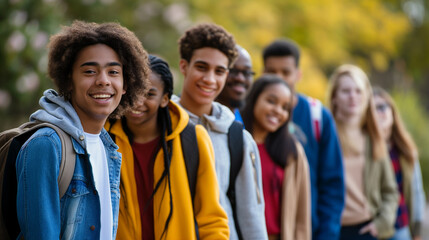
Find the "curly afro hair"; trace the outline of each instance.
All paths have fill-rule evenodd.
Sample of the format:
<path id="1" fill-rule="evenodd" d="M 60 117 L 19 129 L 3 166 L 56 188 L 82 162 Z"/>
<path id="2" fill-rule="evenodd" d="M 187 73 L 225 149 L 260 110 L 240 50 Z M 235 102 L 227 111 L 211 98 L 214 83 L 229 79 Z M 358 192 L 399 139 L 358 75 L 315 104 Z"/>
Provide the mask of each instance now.
<path id="1" fill-rule="evenodd" d="M 140 41 L 133 32 L 117 23 L 105 23 L 99 24 L 80 21 L 74 21 L 72 25 L 63 27 L 61 31 L 51 37 L 48 46 L 49 50 L 48 71 L 49 76 L 54 82 L 58 89 L 59 94 L 69 101 L 71 97 L 73 65 L 80 50 L 88 46 L 98 44 L 105 44 L 114 50 L 118 55 L 123 67 L 123 72 L 124 86 L 127 91 L 122 97 L 119 105 L 109 118 L 118 118 L 136 102 L 138 95 L 144 94 L 147 88 L 149 75 L 150 71 L 147 52 L 144 49 Z"/>
<path id="2" fill-rule="evenodd" d="M 199 48 L 209 47 L 217 49 L 226 55 L 228 59 L 229 63 L 229 67 L 232 66 L 238 55 L 235 41 L 233 36 L 229 33 L 222 27 L 215 24 L 206 23 L 197 25 L 187 30 L 184 34 L 179 40 L 179 49 L 181 58 L 189 62 L 191 60 L 194 50 L 201 49 Z"/>

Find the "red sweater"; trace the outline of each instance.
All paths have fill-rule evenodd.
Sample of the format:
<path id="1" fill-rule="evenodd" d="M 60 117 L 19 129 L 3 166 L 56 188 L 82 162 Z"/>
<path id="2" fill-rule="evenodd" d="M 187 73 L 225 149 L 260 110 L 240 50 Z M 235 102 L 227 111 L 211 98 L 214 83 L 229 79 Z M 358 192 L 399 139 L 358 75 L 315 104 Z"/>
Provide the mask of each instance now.
<path id="1" fill-rule="evenodd" d="M 265 216 L 268 234 L 280 235 L 281 231 L 281 207 L 282 201 L 281 197 L 282 193 L 282 184 L 284 176 L 284 169 L 275 163 L 270 157 L 266 149 L 264 144 L 258 144 L 258 149 L 260 154 L 262 171 L 262 175 L 263 191 L 265 202 Z"/>
<path id="2" fill-rule="evenodd" d="M 141 225 L 143 234 L 142 235 L 142 240 L 154 240 L 154 230 L 153 207 L 153 200 L 149 200 L 153 191 L 153 187 L 154 183 L 153 179 L 154 174 L 153 170 L 154 166 L 154 156 L 156 152 L 159 140 L 159 137 L 147 143 L 133 143 L 132 146 L 134 157 L 134 170 L 137 192 L 138 200 L 140 211 Z"/>

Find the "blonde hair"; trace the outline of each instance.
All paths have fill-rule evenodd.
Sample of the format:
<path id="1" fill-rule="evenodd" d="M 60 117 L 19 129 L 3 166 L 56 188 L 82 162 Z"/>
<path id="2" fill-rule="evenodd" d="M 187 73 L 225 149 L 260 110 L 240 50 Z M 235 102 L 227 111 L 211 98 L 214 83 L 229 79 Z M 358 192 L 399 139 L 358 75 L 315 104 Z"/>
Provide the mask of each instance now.
<path id="1" fill-rule="evenodd" d="M 404 156 L 406 160 L 412 164 L 417 160 L 418 156 L 418 150 L 416 144 L 407 130 L 404 124 L 398 109 L 394 101 L 390 95 L 383 89 L 379 87 L 373 87 L 373 95 L 380 97 L 387 102 L 392 111 L 393 118 L 393 122 L 390 139 L 392 143 L 399 149 L 399 153 Z"/>
<path id="2" fill-rule="evenodd" d="M 332 100 L 335 96 L 339 86 L 341 77 L 346 75 L 350 77 L 361 89 L 367 99 L 365 111 L 361 119 L 361 129 L 369 135 L 372 147 L 372 158 L 375 160 L 387 157 L 387 151 L 386 144 L 382 136 L 381 131 L 376 120 L 375 106 L 370 83 L 368 78 L 364 71 L 355 65 L 345 64 L 336 69 L 330 78 L 328 92 L 327 102 L 337 124 L 338 130 L 338 134 L 342 147 L 343 153 L 348 154 L 358 151 L 353 141 L 346 136 L 344 131 L 336 116 L 337 108 Z"/>

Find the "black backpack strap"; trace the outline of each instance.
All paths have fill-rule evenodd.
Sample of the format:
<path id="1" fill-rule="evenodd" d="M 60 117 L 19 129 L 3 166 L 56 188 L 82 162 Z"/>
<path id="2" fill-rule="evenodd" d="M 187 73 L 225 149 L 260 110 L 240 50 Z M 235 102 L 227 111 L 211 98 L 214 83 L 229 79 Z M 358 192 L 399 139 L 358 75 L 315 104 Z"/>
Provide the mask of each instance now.
<path id="1" fill-rule="evenodd" d="M 236 207 L 237 206 L 235 188 L 235 183 L 238 173 L 241 168 L 243 160 L 243 148 L 244 144 L 243 137 L 243 124 L 237 121 L 234 121 L 230 127 L 228 131 L 228 144 L 230 155 L 231 166 L 230 167 L 230 176 L 229 187 L 227 193 L 227 195 L 231 203 L 236 231 L 239 239 L 243 239 L 240 228 L 238 222 Z"/>
<path id="2" fill-rule="evenodd" d="M 187 125 L 180 135 L 183 155 L 185 163 L 187 173 L 189 186 L 190 191 L 192 200 L 192 204 L 194 207 L 194 201 L 196 189 L 197 175 L 199 164 L 199 156 L 198 145 L 196 135 L 195 125 L 189 121 Z M 198 226 L 194 215 L 195 228 L 197 239 L 199 239 L 199 235 Z"/>

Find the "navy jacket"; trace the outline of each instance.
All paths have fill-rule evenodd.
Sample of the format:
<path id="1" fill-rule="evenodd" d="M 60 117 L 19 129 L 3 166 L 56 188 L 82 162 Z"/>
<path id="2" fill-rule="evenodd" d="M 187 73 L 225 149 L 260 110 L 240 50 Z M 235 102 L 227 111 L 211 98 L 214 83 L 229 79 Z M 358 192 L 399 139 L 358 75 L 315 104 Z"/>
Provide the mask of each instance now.
<path id="1" fill-rule="evenodd" d="M 345 189 L 343 172 L 342 155 L 334 121 L 332 116 L 326 108 L 322 106 L 322 128 L 320 141 L 316 140 L 313 131 L 312 121 L 309 102 L 306 96 L 298 94 L 298 102 L 293 111 L 293 121 L 301 130 L 304 134 L 306 138 L 299 138 L 304 148 L 309 164 L 311 187 L 312 226 L 313 240 L 325 239 L 327 240 L 338 239 L 341 225 L 341 216 L 344 205 L 345 197 Z"/>

